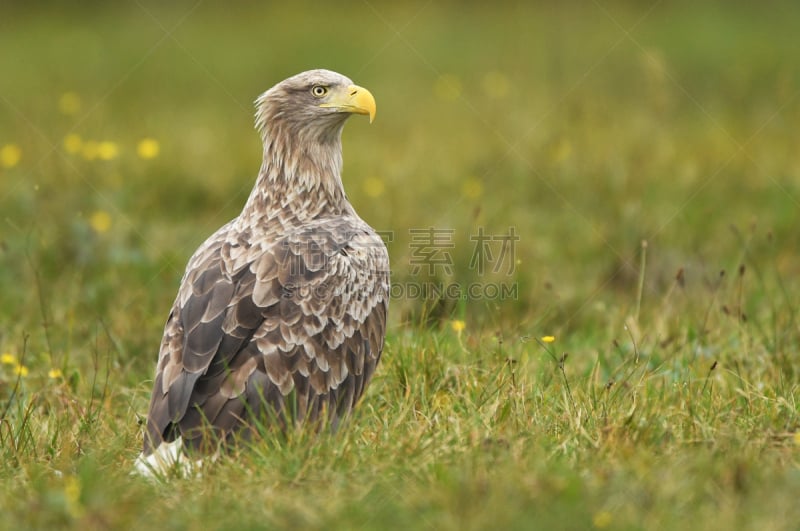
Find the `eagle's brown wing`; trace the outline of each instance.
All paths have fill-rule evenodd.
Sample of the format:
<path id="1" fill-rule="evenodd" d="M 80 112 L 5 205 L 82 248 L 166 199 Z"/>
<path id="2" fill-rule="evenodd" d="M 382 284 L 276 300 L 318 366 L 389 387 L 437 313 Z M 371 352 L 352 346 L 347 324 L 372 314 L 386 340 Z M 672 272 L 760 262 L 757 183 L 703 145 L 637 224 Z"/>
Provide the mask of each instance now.
<path id="1" fill-rule="evenodd" d="M 181 436 L 187 446 L 202 447 L 252 425 L 257 420 L 282 424 L 327 416 L 334 427 L 359 399 L 379 360 L 383 346 L 389 293 L 388 255 L 381 239 L 358 218 L 322 221 L 293 231 L 272 244 L 265 243 L 268 235 L 258 238 L 249 232 L 237 234 L 233 225 L 224 227 L 193 256 L 165 328 L 147 422 L 144 455 L 150 454 L 159 444 Z M 209 427 L 215 437 L 208 437 Z"/>

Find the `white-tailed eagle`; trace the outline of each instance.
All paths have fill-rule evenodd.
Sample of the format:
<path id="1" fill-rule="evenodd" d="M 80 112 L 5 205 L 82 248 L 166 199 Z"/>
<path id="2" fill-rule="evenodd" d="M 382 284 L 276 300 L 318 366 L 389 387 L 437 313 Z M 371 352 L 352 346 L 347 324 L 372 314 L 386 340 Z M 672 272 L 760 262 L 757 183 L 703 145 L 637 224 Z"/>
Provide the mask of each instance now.
<path id="1" fill-rule="evenodd" d="M 263 140 L 263 162 L 254 187 L 240 215 L 207 239 L 190 259 L 163 333 L 146 427 L 143 451 L 136 464 L 142 474 L 162 473 L 180 459 L 185 448 L 200 454 L 212 453 L 221 445 L 253 434 L 254 425 L 273 425 L 280 430 L 299 423 L 328 422 L 334 429 L 360 399 L 380 359 L 384 342 L 389 294 L 389 263 L 386 247 L 378 234 L 357 215 L 345 194 L 341 178 L 342 161 L 341 134 L 346 119 L 353 113 L 375 117 L 376 105 L 371 93 L 340 74 L 326 70 L 312 70 L 290 77 L 256 99 L 256 126 Z"/>

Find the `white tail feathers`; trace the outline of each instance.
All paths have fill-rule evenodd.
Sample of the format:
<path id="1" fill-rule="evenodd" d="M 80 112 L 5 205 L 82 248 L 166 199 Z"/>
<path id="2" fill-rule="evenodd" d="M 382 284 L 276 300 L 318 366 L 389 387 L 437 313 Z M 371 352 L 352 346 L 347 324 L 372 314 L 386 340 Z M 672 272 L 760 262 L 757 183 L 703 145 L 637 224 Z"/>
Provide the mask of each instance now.
<path id="1" fill-rule="evenodd" d="M 187 457 L 183 449 L 183 440 L 179 437 L 175 441 L 168 443 L 163 443 L 157 447 L 153 453 L 147 456 L 140 454 L 135 461 L 132 475 L 139 475 L 151 479 L 166 479 L 170 477 L 200 477 L 200 470 L 203 465 L 204 459 L 191 460 Z M 216 455 L 209 458 L 212 462 L 216 459 Z"/>

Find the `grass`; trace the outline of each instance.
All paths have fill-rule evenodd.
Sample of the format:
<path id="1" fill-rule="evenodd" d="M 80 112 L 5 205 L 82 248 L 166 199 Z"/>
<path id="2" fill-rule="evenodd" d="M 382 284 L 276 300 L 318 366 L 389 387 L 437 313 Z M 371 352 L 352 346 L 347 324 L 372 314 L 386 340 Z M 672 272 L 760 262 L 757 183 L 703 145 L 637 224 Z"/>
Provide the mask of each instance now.
<path id="1" fill-rule="evenodd" d="M 245 528 L 794 529 L 800 519 L 796 493 L 800 488 L 800 362 L 798 224 L 800 166 L 796 157 L 800 52 L 794 44 L 800 12 L 791 2 L 773 2 L 765 10 L 740 2 L 642 4 L 604 1 L 552 5 L 421 3 L 387 6 L 371 3 L 223 7 L 207 3 L 134 4 L 79 9 L 54 1 L 46 10 L 4 5 L 0 14 L 0 64 L 0 369 L 0 528 Z M 293 433 L 284 441 L 271 435 L 207 468 L 201 480 L 177 479 L 159 485 L 128 475 L 141 443 L 139 420 L 145 414 L 160 331 L 188 256 L 209 233 L 237 214 L 251 187 L 260 154 L 250 103 L 260 91 L 290 74 L 319 65 L 343 72 L 377 95 L 377 123 L 352 119 L 345 131 L 345 185 L 356 208 L 374 227 L 391 233 L 392 278 L 400 290 L 423 283 L 514 287 L 515 298 L 395 297 L 385 355 L 376 377 L 350 424 L 334 436 Z M 420 233 L 442 228 L 452 263 L 429 271 L 420 261 Z M 484 272 L 472 261 L 480 227 L 490 236 L 519 235 L 514 250 L 500 262 L 502 240 L 491 240 Z"/>

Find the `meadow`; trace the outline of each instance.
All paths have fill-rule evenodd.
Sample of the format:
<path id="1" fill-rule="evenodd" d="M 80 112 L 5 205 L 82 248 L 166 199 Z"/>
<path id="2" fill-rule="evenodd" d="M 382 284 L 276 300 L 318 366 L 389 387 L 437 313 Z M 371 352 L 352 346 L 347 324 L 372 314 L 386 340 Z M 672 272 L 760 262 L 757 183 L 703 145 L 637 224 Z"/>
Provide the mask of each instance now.
<path id="1" fill-rule="evenodd" d="M 800 51 L 796 37 L 800 8 L 795 2 L 588 1 L 496 3 L 382 2 L 217 3 L 173 2 L 1 4 L 0 26 L 0 529 L 797 529 L 800 521 L 800 217 Z M 339 71 L 374 93 L 379 111 L 373 125 L 356 116 L 344 128 L 344 180 L 349 198 L 362 217 L 386 236 L 392 263 L 393 294 L 386 348 L 375 378 L 351 421 L 336 434 L 273 434 L 206 467 L 201 477 L 152 482 L 129 474 L 139 450 L 161 332 L 187 259 L 208 235 L 239 213 L 256 177 L 261 154 L 251 103 L 259 93 L 292 74 L 317 66 Z"/>

